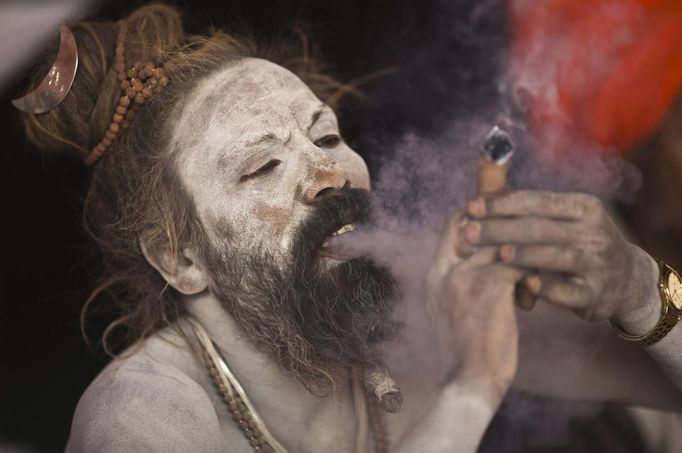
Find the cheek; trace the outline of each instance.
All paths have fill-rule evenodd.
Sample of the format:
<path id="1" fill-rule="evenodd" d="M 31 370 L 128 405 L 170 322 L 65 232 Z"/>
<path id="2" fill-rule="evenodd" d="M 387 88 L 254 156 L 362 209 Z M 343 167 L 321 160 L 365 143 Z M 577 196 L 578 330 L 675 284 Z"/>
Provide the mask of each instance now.
<path id="1" fill-rule="evenodd" d="M 232 203 L 222 211 L 204 215 L 214 240 L 226 240 L 245 250 L 256 248 L 262 248 L 277 256 L 288 253 L 293 234 L 303 212 L 298 212 L 291 203 L 280 203 L 278 197 L 270 197 L 270 200 L 246 200 L 242 203 Z"/>
<path id="2" fill-rule="evenodd" d="M 275 233 L 280 237 L 289 225 L 289 222 L 291 218 L 291 214 L 288 209 L 263 202 L 257 202 L 254 207 L 253 212 L 254 218 L 260 223 L 268 226 L 273 229 Z"/>
<path id="3" fill-rule="evenodd" d="M 329 152 L 330 155 L 334 160 L 345 172 L 353 188 L 357 188 L 369 190 L 370 188 L 370 175 L 366 164 L 362 157 L 346 145 L 342 144 L 335 150 Z"/>

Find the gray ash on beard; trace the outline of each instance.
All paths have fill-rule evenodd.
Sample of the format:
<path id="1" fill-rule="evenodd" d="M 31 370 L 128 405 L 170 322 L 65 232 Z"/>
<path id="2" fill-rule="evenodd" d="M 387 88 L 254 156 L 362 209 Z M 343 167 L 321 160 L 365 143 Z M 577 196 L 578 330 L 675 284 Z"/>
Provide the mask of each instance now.
<path id="1" fill-rule="evenodd" d="M 371 366 L 381 362 L 380 345 L 398 332 L 399 324 L 394 318 L 394 306 L 397 300 L 397 286 L 390 272 L 367 258 L 361 257 L 329 266 L 323 265 L 318 256 L 318 250 L 327 236 L 349 222 L 367 222 L 369 218 L 369 193 L 365 190 L 345 188 L 326 196 L 312 206 L 312 212 L 298 228 L 295 235 L 289 263 L 284 270 L 271 255 L 260 248 L 240 250 L 236 244 L 211 245 L 204 250 L 203 257 L 211 276 L 210 289 L 241 327 L 246 337 L 262 350 L 270 354 L 282 368 L 314 394 L 329 395 L 335 387 L 334 371 L 355 366 Z"/>

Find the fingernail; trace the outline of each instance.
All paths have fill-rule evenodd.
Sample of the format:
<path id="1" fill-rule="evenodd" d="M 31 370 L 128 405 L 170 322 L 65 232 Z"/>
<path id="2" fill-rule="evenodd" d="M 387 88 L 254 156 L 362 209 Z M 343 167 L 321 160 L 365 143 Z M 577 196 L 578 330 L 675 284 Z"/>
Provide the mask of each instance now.
<path id="1" fill-rule="evenodd" d="M 476 217 L 483 217 L 485 214 L 485 204 L 483 198 L 478 198 L 473 200 L 469 201 L 467 210 L 469 215 Z"/>
<path id="2" fill-rule="evenodd" d="M 502 262 L 510 262 L 514 258 L 515 252 L 515 248 L 513 245 L 509 244 L 504 244 L 506 245 L 501 246 L 499 250 L 499 256 Z"/>
<path id="3" fill-rule="evenodd" d="M 525 280 L 525 284 L 527 288 L 531 291 L 536 294 L 540 291 L 542 284 L 542 283 L 539 277 L 534 275 L 532 276 L 528 276 Z"/>
<path id="4" fill-rule="evenodd" d="M 480 230 L 481 228 L 479 223 L 473 222 L 469 222 L 465 227 L 464 232 L 464 236 L 467 241 L 472 244 L 478 242 L 480 235 Z"/>

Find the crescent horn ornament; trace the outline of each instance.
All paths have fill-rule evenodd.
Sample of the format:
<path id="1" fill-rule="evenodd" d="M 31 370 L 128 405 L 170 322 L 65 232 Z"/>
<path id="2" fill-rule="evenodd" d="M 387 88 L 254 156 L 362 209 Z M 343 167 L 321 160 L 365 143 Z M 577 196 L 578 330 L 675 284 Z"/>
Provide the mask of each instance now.
<path id="1" fill-rule="evenodd" d="M 44 113 L 56 107 L 67 95 L 73 83 L 78 65 L 78 53 L 75 39 L 68 26 L 62 25 L 60 29 L 60 43 L 57 56 L 47 75 L 41 82 L 37 88 L 22 97 L 12 100 L 13 105 L 19 110 L 29 114 L 39 114 Z"/>

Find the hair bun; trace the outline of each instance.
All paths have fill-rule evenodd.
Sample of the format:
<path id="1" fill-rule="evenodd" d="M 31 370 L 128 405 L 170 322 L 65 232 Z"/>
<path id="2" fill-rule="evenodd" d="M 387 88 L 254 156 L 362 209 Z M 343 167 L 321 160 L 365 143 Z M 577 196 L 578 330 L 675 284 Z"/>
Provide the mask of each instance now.
<path id="1" fill-rule="evenodd" d="M 35 115 L 22 115 L 27 138 L 38 148 L 45 151 L 59 151 L 69 149 L 85 159 L 93 147 L 102 137 L 108 127 L 120 93 L 119 84 L 113 69 L 117 27 L 113 22 L 81 21 L 72 26 L 78 49 L 79 65 L 74 82 L 68 95 L 57 107 L 43 114 Z M 137 9 L 128 16 L 128 32 L 125 45 L 126 60 L 130 66 L 137 61 L 161 62 L 183 45 L 184 35 L 180 12 L 174 8 L 166 5 L 152 4 Z M 52 55 L 35 74 L 32 85 L 36 86 L 54 60 Z"/>

